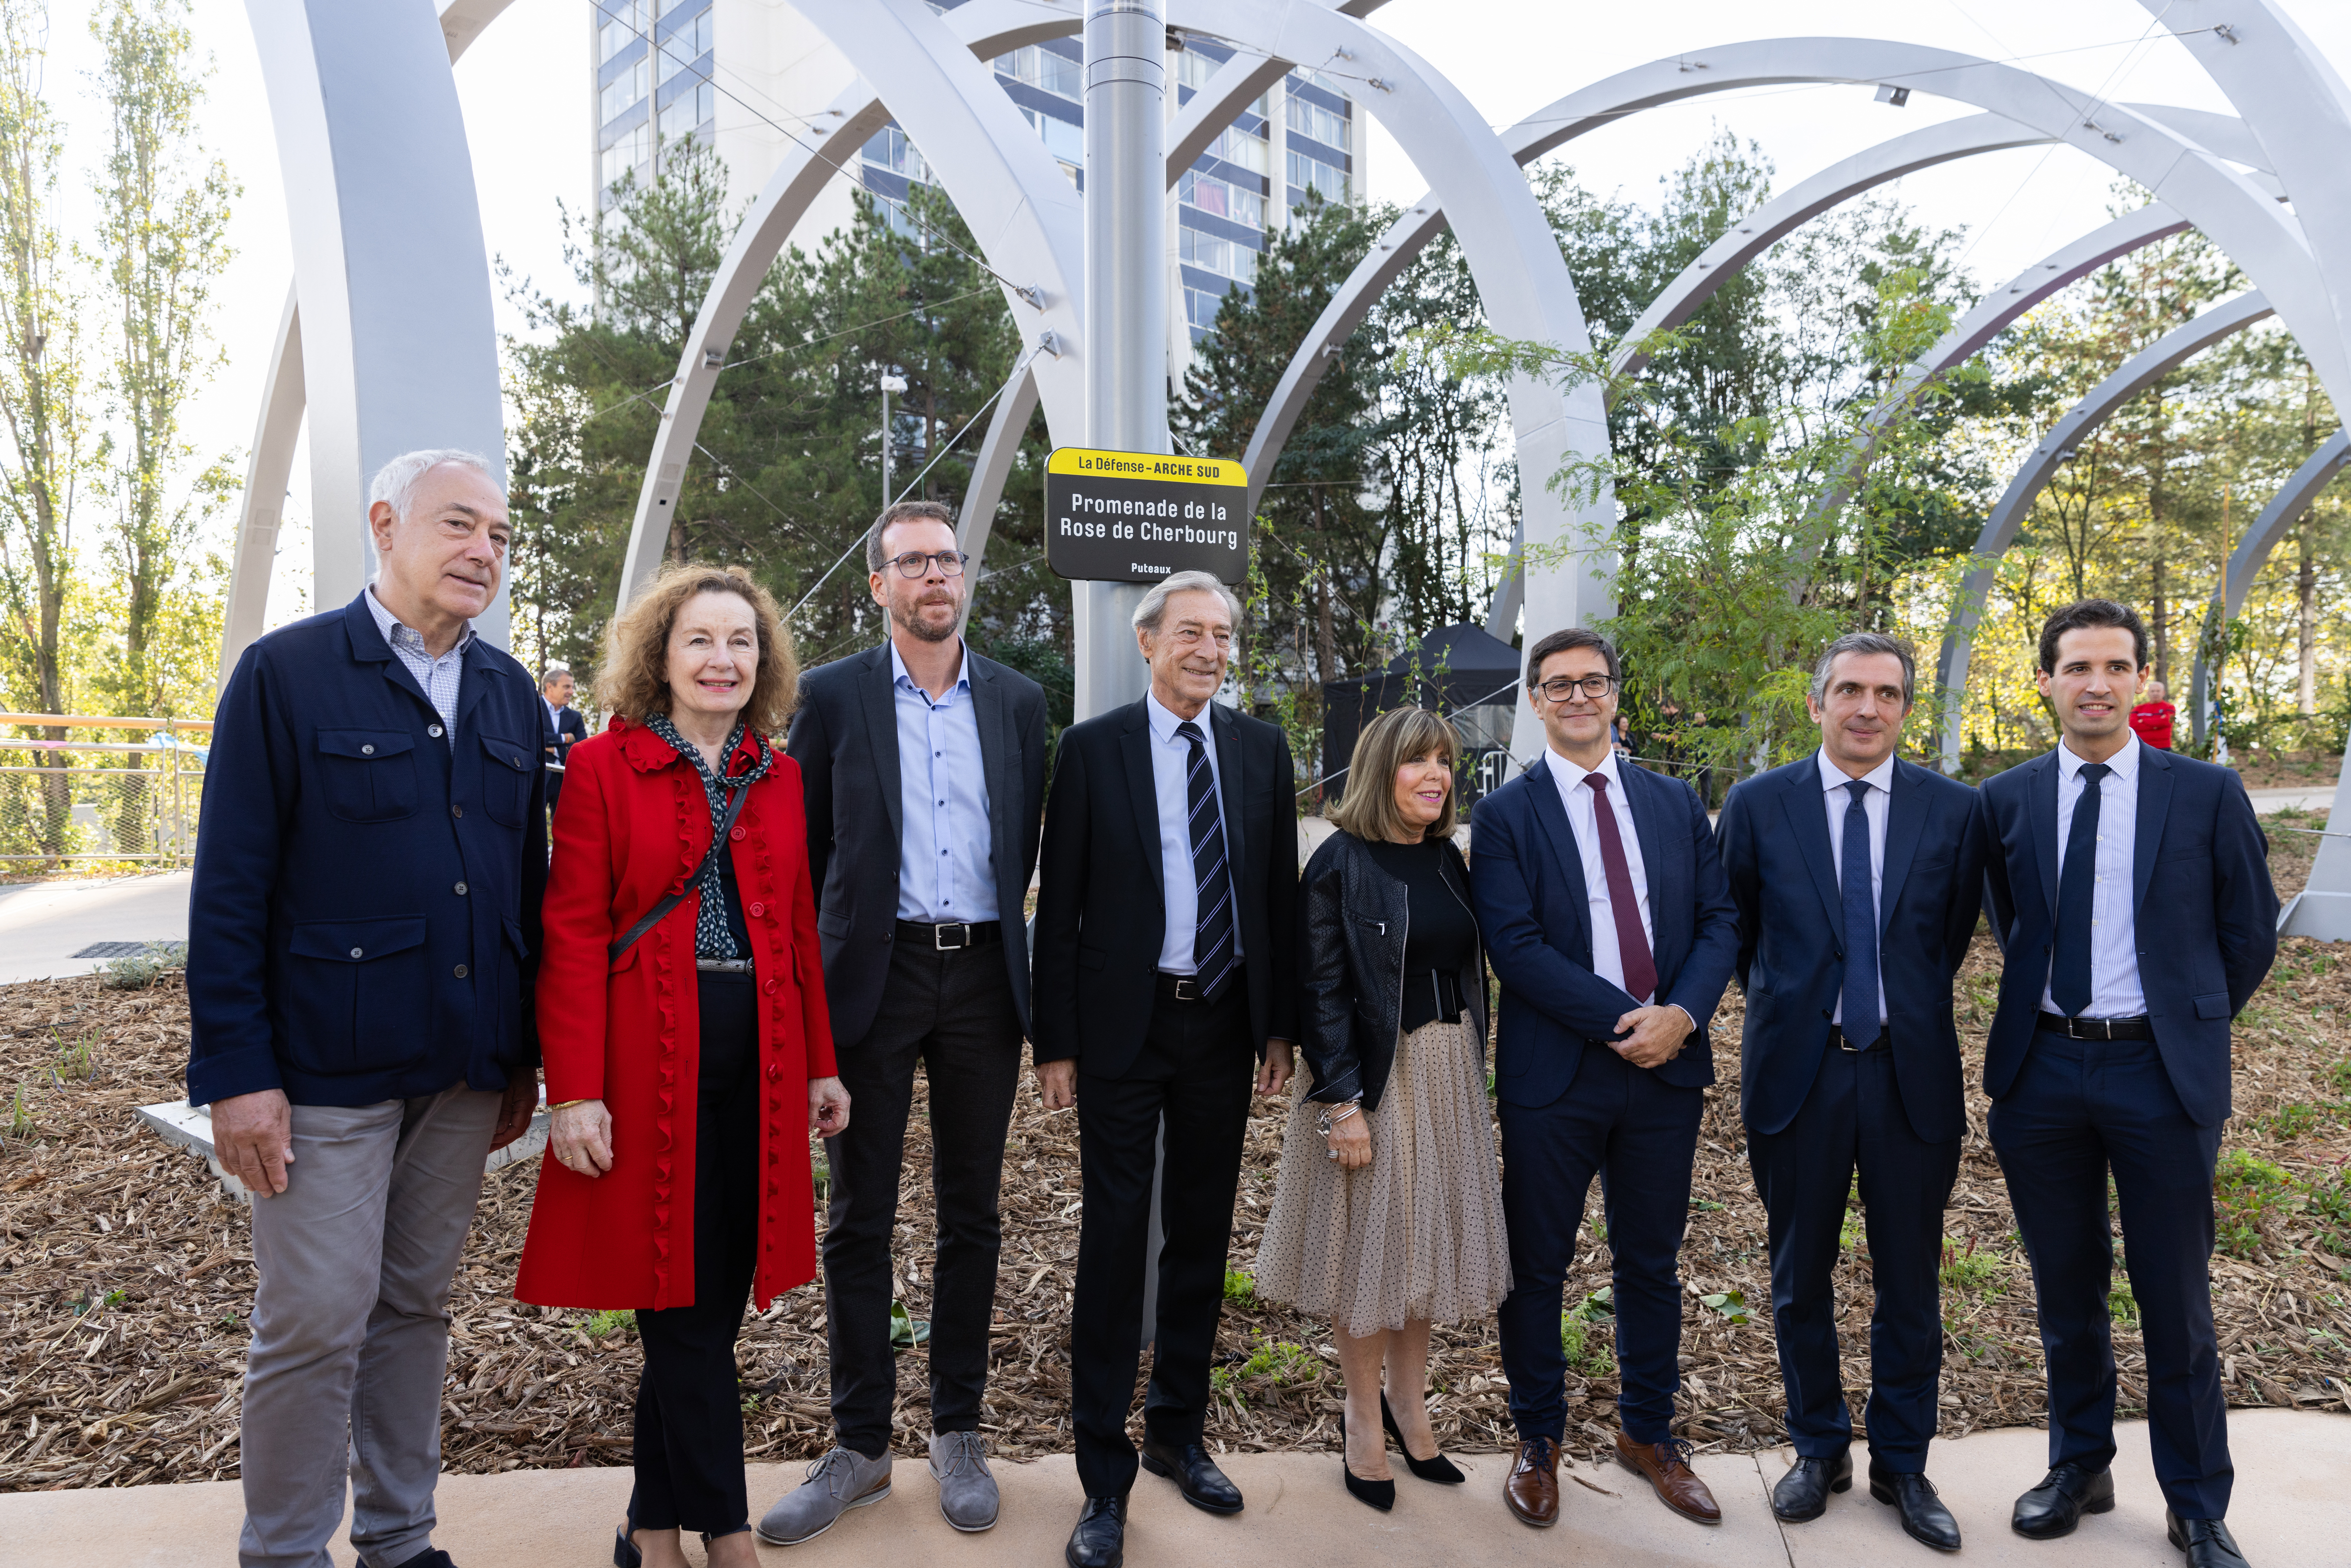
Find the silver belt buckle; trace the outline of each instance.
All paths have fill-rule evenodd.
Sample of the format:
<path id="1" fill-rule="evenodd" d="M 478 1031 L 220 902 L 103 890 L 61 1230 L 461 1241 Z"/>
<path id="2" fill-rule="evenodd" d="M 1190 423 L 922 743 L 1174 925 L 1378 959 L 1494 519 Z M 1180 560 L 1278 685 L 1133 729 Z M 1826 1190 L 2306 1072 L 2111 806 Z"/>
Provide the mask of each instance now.
<path id="1" fill-rule="evenodd" d="M 2079 1040 L 2097 1040 L 2103 1037 L 2087 1033 L 2083 1031 L 2087 1020 L 2073 1015 L 2068 1015 L 2066 1019 L 2068 1038 Z"/>
<path id="2" fill-rule="evenodd" d="M 1201 999 L 1202 994 L 1196 977 L 1175 977 L 1176 999 L 1185 1002 L 1196 1002 Z"/>
<path id="3" fill-rule="evenodd" d="M 968 923 L 942 924 L 933 926 L 935 951 L 953 951 L 968 947 L 971 944 L 969 937 L 970 926 Z M 963 939 L 951 944 L 945 940 L 945 933 L 951 929 L 957 931 Z"/>

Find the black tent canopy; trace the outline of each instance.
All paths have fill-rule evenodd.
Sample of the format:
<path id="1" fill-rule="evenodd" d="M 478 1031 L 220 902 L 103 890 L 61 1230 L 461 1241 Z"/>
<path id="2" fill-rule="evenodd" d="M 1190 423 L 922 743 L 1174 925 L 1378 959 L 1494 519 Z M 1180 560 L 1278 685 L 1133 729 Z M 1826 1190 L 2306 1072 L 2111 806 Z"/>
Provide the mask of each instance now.
<path id="1" fill-rule="evenodd" d="M 1520 651 L 1472 623 L 1458 623 L 1434 630 L 1415 647 L 1391 660 L 1381 673 L 1323 684 L 1322 774 L 1328 798 L 1334 798 L 1363 728 L 1380 713 L 1403 706 L 1431 707 L 1446 712 L 1462 731 L 1467 753 L 1462 781 L 1465 798 L 1474 798 L 1475 758 L 1499 747 L 1507 749 L 1520 671 Z"/>

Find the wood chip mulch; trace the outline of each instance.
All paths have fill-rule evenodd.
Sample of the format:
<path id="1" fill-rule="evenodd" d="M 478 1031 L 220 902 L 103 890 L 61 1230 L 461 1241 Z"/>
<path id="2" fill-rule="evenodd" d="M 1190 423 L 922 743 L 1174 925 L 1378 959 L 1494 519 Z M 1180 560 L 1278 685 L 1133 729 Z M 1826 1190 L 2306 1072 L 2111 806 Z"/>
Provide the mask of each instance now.
<path id="1" fill-rule="evenodd" d="M 141 992 L 103 991 L 90 979 L 0 987 L 0 1490 L 219 1479 L 237 1475 L 237 1399 L 254 1278 L 246 1212 L 188 1152 L 168 1147 L 132 1119 L 133 1106 L 179 1097 L 186 1037 L 186 993 L 174 975 Z M 2345 1410 L 2351 1385 L 2351 972 L 2341 951 L 2295 938 L 2236 1032 L 2236 1110 L 2223 1149 L 2255 1157 L 2225 1209 L 2214 1279 L 2226 1383 L 2232 1404 Z M 451 1471 L 627 1463 L 639 1351 L 626 1315 L 536 1311 L 508 1295 L 536 1175 L 534 1160 L 492 1174 L 455 1290 L 444 1458 Z M 1752 1448 L 1779 1441 L 1784 1407 L 1772 1346 L 1763 1215 L 1746 1169 L 1737 1112 L 1736 988 L 1716 1024 L 1721 1084 L 1708 1097 L 1685 1267 L 1685 1431 L 1702 1447 Z M 1068 1450 L 1068 1324 L 1080 1203 L 1074 1118 L 1043 1115 L 1025 1093 L 1007 1149 L 1002 1256 L 987 1431 L 998 1456 L 1023 1458 Z M 2030 1283 L 1977 1095 L 1949 1218 L 1942 1434 L 2040 1422 L 2043 1389 Z M 1284 1107 L 1270 1103 L 1251 1124 L 1209 1438 L 1232 1451 L 1334 1446 L 1341 1385 L 1325 1326 L 1253 1301 L 1246 1279 L 1270 1201 Z M 822 1292 L 810 1284 L 747 1325 L 740 1355 L 749 1454 L 765 1460 L 816 1458 L 829 1443 Z M 1431 1368 L 1435 1425 L 1448 1448 L 1491 1451 L 1510 1442 L 1505 1391 L 1491 1323 L 1439 1329 Z M 914 1319 L 928 1315 L 930 1257 L 927 1143 L 918 1113 L 907 1151 L 898 1249 L 899 1291 Z M 1590 1458 L 1614 1427 L 1605 1318 L 1599 1319 L 1570 1387 L 1569 1446 Z M 1865 1386 L 1869 1260 L 1857 1243 L 1839 1268 L 1845 1382 L 1857 1407 Z M 1959 987 L 1972 1082 L 1998 970 L 1988 936 L 1981 936 Z M 916 1455 L 927 1428 L 924 1353 L 901 1358 L 898 1448 Z M 2122 1411 L 2143 1413 L 2146 1371 L 2136 1323 L 2117 1307 Z M 2280 832 L 2273 859 L 2283 894 L 2299 887 L 2317 839 Z M 1569 1286 L 1571 1305 L 1608 1282 L 1595 1219 Z"/>

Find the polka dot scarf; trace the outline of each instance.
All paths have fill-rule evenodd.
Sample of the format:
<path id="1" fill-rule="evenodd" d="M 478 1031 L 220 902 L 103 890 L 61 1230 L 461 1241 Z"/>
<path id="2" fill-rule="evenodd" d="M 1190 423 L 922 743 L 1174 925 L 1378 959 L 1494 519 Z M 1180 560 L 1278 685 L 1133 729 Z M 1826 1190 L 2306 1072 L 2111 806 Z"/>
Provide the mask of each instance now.
<path id="1" fill-rule="evenodd" d="M 711 857 L 702 877 L 696 932 L 696 957 L 726 960 L 739 957 L 727 922 L 722 880 L 721 857 Z M 682 737 L 665 714 L 655 713 L 647 716 L 644 727 L 678 751 L 699 774 L 709 807 L 714 834 L 726 809 L 728 792 L 711 771 L 700 749 Z M 726 786 L 747 789 L 766 776 L 774 756 L 763 737 L 751 737 L 756 759 L 746 772 L 728 776 Z M 731 767 L 746 732 L 739 720 L 721 753 Z"/>

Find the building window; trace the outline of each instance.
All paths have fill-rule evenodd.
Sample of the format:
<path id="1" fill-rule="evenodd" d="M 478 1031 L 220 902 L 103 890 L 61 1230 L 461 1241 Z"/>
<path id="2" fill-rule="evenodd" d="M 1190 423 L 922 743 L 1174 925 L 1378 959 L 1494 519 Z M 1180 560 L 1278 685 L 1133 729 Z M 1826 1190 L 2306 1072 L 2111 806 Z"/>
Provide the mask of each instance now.
<path id="1" fill-rule="evenodd" d="M 608 190 L 624 176 L 649 160 L 653 147 L 653 127 L 648 123 L 641 123 L 602 151 L 601 157 L 601 182 L 603 188 Z"/>
<path id="2" fill-rule="evenodd" d="M 898 127 L 892 125 L 876 133 L 864 146 L 862 155 L 865 162 L 899 174 L 914 183 L 930 184 L 932 177 L 927 162 Z"/>
<path id="3" fill-rule="evenodd" d="M 1261 230 L 1265 225 L 1264 198 L 1259 193 L 1205 173 L 1188 170 L 1180 175 L 1178 188 L 1179 201 L 1201 211 Z"/>
<path id="4" fill-rule="evenodd" d="M 1030 45 L 997 58 L 993 63 L 996 73 L 1074 102 L 1082 100 L 1081 66 L 1080 62 Z"/>
<path id="5" fill-rule="evenodd" d="M 608 61 L 646 31 L 651 20 L 650 0 L 598 0 L 600 14 L 606 18 L 599 29 L 599 64 Z"/>
<path id="6" fill-rule="evenodd" d="M 1064 162 L 1081 166 L 1084 159 L 1083 131 L 1081 126 L 1020 105 L 1020 113 L 1039 133 L 1050 152 Z"/>
<path id="7" fill-rule="evenodd" d="M 1207 155 L 1233 163 L 1260 174 L 1270 173 L 1270 148 L 1262 135 L 1253 135 L 1236 126 L 1228 126 L 1207 148 Z"/>
<path id="8" fill-rule="evenodd" d="M 683 70 L 691 67 L 711 49 L 713 41 L 713 12 L 705 7 L 690 21 L 667 33 L 656 46 L 660 59 L 658 79 L 664 83 Z"/>
<path id="9" fill-rule="evenodd" d="M 1344 204 L 1350 200 L 1349 181 L 1346 172 L 1296 150 L 1287 152 L 1288 183 L 1301 191 L 1311 189 L 1320 192 L 1325 200 L 1336 204 Z"/>
<path id="10" fill-rule="evenodd" d="M 1342 152 L 1349 148 L 1347 118 L 1294 94 L 1285 95 L 1287 128 Z"/>
<path id="11" fill-rule="evenodd" d="M 1183 289 L 1186 319 L 1191 327 L 1202 329 L 1212 328 L 1224 296 L 1187 287 Z"/>
<path id="12" fill-rule="evenodd" d="M 1187 264 L 1247 283 L 1253 283 L 1259 253 L 1246 245 L 1190 228 L 1179 226 L 1179 258 Z"/>
<path id="13" fill-rule="evenodd" d="M 608 124 L 647 97 L 650 78 L 649 62 L 642 58 L 627 68 L 601 91 L 599 124 Z"/>
<path id="14" fill-rule="evenodd" d="M 682 141 L 713 120 L 715 111 L 715 88 L 705 80 L 689 91 L 683 91 L 663 109 L 659 118 L 660 135 L 664 141 Z"/>

